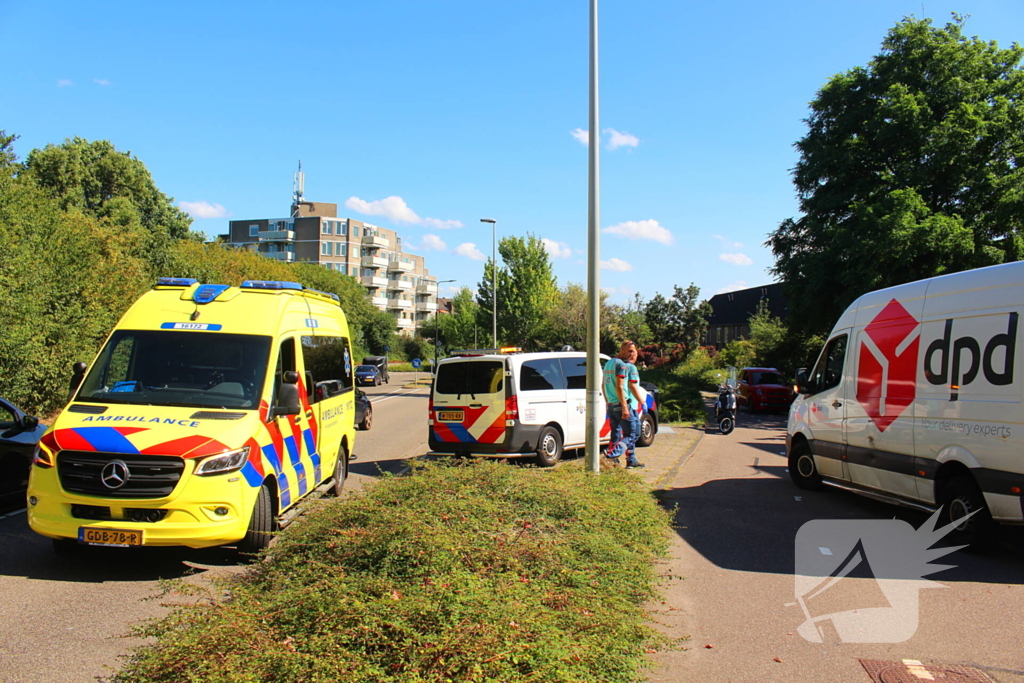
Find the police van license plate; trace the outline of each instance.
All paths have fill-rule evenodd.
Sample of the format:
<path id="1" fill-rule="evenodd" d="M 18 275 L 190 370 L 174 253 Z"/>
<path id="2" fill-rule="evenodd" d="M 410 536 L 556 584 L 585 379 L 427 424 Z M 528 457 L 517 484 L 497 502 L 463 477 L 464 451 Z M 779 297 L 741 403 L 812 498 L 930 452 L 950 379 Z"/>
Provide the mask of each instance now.
<path id="1" fill-rule="evenodd" d="M 79 541 L 91 545 L 117 546 L 121 547 L 134 546 L 141 546 L 143 542 L 143 532 L 139 530 L 124 530 L 101 528 L 79 527 Z"/>
<path id="2" fill-rule="evenodd" d="M 464 418 L 464 412 L 461 410 L 451 410 L 447 411 L 438 411 L 438 418 L 440 421 L 461 422 Z"/>

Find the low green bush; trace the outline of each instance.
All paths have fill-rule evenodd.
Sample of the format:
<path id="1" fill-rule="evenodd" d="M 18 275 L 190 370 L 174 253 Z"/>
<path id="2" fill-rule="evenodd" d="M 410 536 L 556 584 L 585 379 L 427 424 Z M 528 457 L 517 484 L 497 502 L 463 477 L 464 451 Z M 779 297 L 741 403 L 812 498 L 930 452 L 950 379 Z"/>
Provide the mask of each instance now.
<path id="1" fill-rule="evenodd" d="M 608 683 L 636 681 L 648 648 L 666 644 L 648 627 L 642 603 L 656 596 L 656 573 L 652 561 L 666 552 L 669 519 L 637 477 L 620 470 L 594 476 L 575 463 L 553 470 L 514 467 L 490 461 L 461 465 L 456 462 L 426 466 L 403 478 L 385 478 L 366 491 L 340 501 L 326 501 L 281 534 L 262 562 L 228 587 L 231 598 L 177 608 L 169 616 L 140 630 L 141 635 L 158 637 L 157 643 L 138 650 L 114 680 L 124 683 L 191 682 L 217 683 L 396 682 L 413 683 L 465 681 Z"/>

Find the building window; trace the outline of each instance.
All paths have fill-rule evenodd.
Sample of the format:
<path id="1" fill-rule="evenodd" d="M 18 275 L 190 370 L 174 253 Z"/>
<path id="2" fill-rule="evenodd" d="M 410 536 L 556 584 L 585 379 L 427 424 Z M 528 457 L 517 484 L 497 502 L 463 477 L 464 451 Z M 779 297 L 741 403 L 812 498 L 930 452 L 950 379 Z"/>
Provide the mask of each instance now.
<path id="1" fill-rule="evenodd" d="M 331 243 L 327 242 L 321 242 L 321 255 L 327 255 L 327 256 L 331 255 Z"/>
<path id="2" fill-rule="evenodd" d="M 357 226 L 352 226 L 352 236 L 355 237 L 359 237 L 359 227 Z"/>
<path id="3" fill-rule="evenodd" d="M 347 244 L 339 242 L 335 244 L 335 256 L 343 256 L 347 257 Z"/>
<path id="4" fill-rule="evenodd" d="M 322 234 L 326 234 L 328 235 L 332 234 L 332 229 L 330 221 L 322 221 Z"/>
<path id="5" fill-rule="evenodd" d="M 249 225 L 249 237 L 257 237 L 259 230 L 259 224 Z"/>

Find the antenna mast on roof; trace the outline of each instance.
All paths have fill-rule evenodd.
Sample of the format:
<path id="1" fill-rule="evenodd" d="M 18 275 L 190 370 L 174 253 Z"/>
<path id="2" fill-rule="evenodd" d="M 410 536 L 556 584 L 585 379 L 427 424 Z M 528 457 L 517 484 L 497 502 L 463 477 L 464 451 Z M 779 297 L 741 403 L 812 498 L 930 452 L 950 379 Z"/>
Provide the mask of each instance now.
<path id="1" fill-rule="evenodd" d="M 292 216 L 298 216 L 299 207 L 304 201 L 304 175 L 300 159 L 298 165 L 298 170 L 293 179 L 293 193 Z"/>

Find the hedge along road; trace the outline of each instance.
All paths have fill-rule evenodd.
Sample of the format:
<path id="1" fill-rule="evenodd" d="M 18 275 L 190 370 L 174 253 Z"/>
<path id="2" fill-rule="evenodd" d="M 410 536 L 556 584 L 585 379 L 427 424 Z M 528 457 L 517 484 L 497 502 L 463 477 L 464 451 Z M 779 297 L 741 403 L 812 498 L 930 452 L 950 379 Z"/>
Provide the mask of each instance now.
<path id="1" fill-rule="evenodd" d="M 166 614 L 169 602 L 182 599 L 175 595 L 153 600 L 160 593 L 159 580 L 185 577 L 197 583 L 212 575 L 241 571 L 233 552 L 226 549 L 195 550 L 184 548 L 104 549 L 88 548 L 72 560 L 53 554 L 50 541 L 29 530 L 24 510 L 0 514 L 0 683 L 78 683 L 113 674 L 119 665 L 119 657 L 141 643 L 140 639 L 124 637 L 138 622 Z M 404 459 L 425 453 L 428 388 L 405 389 L 414 373 L 393 373 L 390 384 L 364 388 L 374 409 L 372 430 L 356 432 L 356 460 L 351 463 L 347 489 L 357 490 L 384 472 L 397 472 L 404 468 Z"/>

